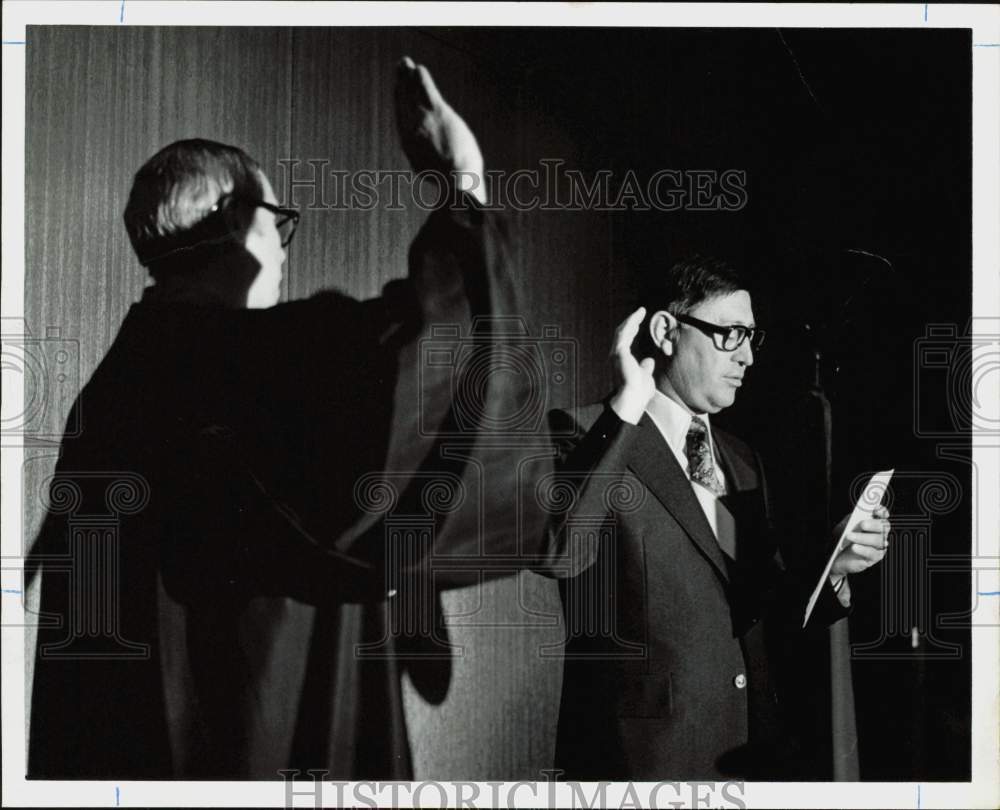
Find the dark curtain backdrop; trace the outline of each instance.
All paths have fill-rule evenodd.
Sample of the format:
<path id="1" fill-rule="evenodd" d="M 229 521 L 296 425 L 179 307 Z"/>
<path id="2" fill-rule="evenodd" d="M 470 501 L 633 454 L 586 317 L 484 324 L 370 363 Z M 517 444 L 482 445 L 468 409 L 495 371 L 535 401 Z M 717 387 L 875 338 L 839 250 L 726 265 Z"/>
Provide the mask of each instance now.
<path id="1" fill-rule="evenodd" d="M 648 275 L 691 249 L 720 254 L 744 264 L 758 280 L 757 317 L 772 333 L 736 409 L 725 420 L 761 449 L 784 509 L 792 519 L 817 507 L 803 502 L 817 463 L 790 427 L 806 424 L 796 409 L 811 378 L 812 331 L 825 357 L 822 372 L 834 412 L 834 514 L 846 512 L 854 475 L 891 465 L 904 470 L 893 508 L 912 543 L 888 559 L 884 572 L 857 577 L 854 670 L 863 779 L 969 778 L 969 639 L 960 617 L 943 629 L 939 617 L 968 610 L 970 468 L 959 459 L 969 443 L 947 397 L 949 367 L 933 379 L 918 357 L 927 324 L 955 324 L 961 333 L 971 313 L 970 226 L 970 39 L 966 31 L 467 29 L 231 29 L 32 26 L 27 32 L 26 321 L 34 334 L 68 342 L 79 368 L 49 391 L 25 465 L 25 515 L 29 541 L 41 519 L 40 483 L 52 468 L 59 434 L 73 396 L 93 371 L 145 283 L 120 221 L 133 173 L 155 150 L 178 138 L 198 136 L 240 145 L 261 162 L 282 202 L 307 206 L 309 190 L 285 193 L 283 159 L 298 160 L 297 178 L 311 174 L 310 159 L 344 171 L 406 168 L 393 128 L 393 64 L 404 53 L 425 64 L 479 137 L 489 169 L 538 169 L 541 158 L 562 159 L 567 168 L 649 176 L 659 169 L 745 169 L 748 201 L 741 212 L 529 211 L 510 213 L 525 322 L 533 337 L 555 325 L 578 359 L 573 386 L 543 387 L 548 407 L 592 401 L 607 393 L 609 337 Z M 454 654 L 448 682 L 435 694 L 403 683 L 416 778 L 539 779 L 551 758 L 562 666 L 538 651 L 562 637 L 555 585 L 525 573 L 441 594 Z M 306 210 L 285 270 L 284 295 L 294 299 L 331 286 L 365 299 L 405 272 L 406 249 L 424 215 L 404 197 L 403 211 Z M 938 479 L 956 482 L 958 493 L 948 509 L 920 489 Z M 885 623 L 890 589 L 906 603 Z M 927 586 L 927 566 L 947 557 L 941 573 Z M 817 728 L 825 722 L 822 697 L 812 704 Z M 923 646 L 910 648 L 910 625 L 918 626 Z M 304 352 L 335 353 L 338 347 L 301 347 Z M 920 429 L 920 419 L 937 419 L 938 430 Z"/>

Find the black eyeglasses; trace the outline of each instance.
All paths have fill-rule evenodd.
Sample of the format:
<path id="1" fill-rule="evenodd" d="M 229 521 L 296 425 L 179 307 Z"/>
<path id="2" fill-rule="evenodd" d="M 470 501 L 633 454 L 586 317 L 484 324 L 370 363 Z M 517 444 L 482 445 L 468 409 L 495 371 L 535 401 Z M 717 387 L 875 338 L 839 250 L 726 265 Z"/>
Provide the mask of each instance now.
<path id="1" fill-rule="evenodd" d="M 296 209 L 281 207 L 259 200 L 250 200 L 251 204 L 262 207 L 275 214 L 275 225 L 281 238 L 281 246 L 286 247 L 291 242 L 298 225 L 301 215 Z"/>
<path id="2" fill-rule="evenodd" d="M 739 325 L 723 326 L 710 323 L 687 315 L 678 314 L 674 316 L 678 321 L 692 326 L 712 337 L 714 347 L 721 351 L 732 352 L 739 348 L 745 341 L 749 340 L 751 349 L 755 351 L 760 349 L 764 341 L 766 334 L 765 330 Z"/>

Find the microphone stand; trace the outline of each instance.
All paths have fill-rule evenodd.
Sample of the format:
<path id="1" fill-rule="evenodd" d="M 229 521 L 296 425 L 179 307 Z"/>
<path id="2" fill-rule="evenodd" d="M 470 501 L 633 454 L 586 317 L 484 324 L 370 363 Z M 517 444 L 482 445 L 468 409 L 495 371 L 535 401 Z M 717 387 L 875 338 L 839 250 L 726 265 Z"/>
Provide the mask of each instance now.
<path id="1" fill-rule="evenodd" d="M 830 675 L 830 727 L 833 782 L 855 782 L 859 780 L 858 739 L 857 722 L 854 711 L 854 686 L 851 674 L 851 651 L 848 623 L 845 617 L 829 627 Z M 812 380 L 806 392 L 806 408 L 812 412 L 807 422 L 820 430 L 818 457 L 814 457 L 821 467 L 815 492 L 818 497 L 817 522 L 828 535 L 831 528 L 830 518 L 833 483 L 833 412 L 823 387 L 823 359 L 818 332 L 807 322 L 804 326 L 807 337 L 812 338 Z"/>
<path id="2" fill-rule="evenodd" d="M 809 322 L 802 324 L 812 357 L 812 379 L 804 398 L 810 415 L 807 421 L 821 441 L 818 446 L 809 440 L 816 477 L 807 476 L 814 483 L 809 496 L 816 499 L 815 524 L 826 537 L 831 529 L 832 485 L 832 409 L 824 388 L 823 360 L 825 348 L 840 346 L 852 339 L 852 302 L 863 295 L 878 275 L 895 271 L 890 261 L 877 253 L 859 248 L 845 248 L 830 266 L 834 278 L 842 280 L 839 288 L 835 286 L 820 292 L 820 298 Z M 848 621 L 845 617 L 829 627 L 831 762 L 833 781 L 858 781 L 860 769 Z M 840 298 L 839 289 L 847 289 L 847 296 L 837 305 L 829 305 Z"/>
<path id="3" fill-rule="evenodd" d="M 857 743 L 857 731 L 851 665 L 848 619 L 844 618 L 829 627 L 831 744 L 833 781 L 859 781 L 859 763 Z M 821 512 L 826 532 L 830 530 L 830 511 L 832 491 L 832 409 L 822 385 L 822 356 L 814 331 L 809 324 L 805 324 L 805 330 L 814 337 L 813 354 L 814 367 L 812 383 L 807 393 L 807 399 L 813 403 L 820 416 L 823 475 L 821 481 Z"/>

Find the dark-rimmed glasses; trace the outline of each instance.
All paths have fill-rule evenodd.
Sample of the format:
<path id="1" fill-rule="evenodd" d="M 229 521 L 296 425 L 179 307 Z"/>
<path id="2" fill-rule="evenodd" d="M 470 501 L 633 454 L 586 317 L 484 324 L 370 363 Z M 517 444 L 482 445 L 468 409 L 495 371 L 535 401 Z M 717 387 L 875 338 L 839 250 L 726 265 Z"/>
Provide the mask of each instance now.
<path id="1" fill-rule="evenodd" d="M 298 210 L 274 205 L 261 200 L 250 200 L 251 204 L 264 208 L 275 215 L 275 225 L 281 238 L 281 246 L 286 247 L 290 244 L 297 228 L 301 215 Z"/>
<path id="2" fill-rule="evenodd" d="M 745 341 L 749 340 L 751 349 L 755 351 L 759 350 L 764 341 L 766 334 L 765 330 L 739 325 L 723 326 L 707 322 L 688 315 L 676 314 L 676 319 L 681 322 L 695 327 L 712 338 L 714 347 L 720 351 L 732 352 L 739 348 Z"/>
<path id="3" fill-rule="evenodd" d="M 278 206 L 257 198 L 241 198 L 248 204 L 255 207 L 262 207 L 271 212 L 275 215 L 275 225 L 279 233 L 282 248 L 287 247 L 291 241 L 297 228 L 301 215 L 297 209 Z M 210 210 L 214 213 L 227 207 L 236 199 L 232 194 L 226 194 L 215 203 Z"/>
<path id="4" fill-rule="evenodd" d="M 207 216 L 190 228 L 188 234 L 183 234 L 181 238 L 193 238 L 192 244 L 181 245 L 151 258 L 141 260 L 146 266 L 183 252 L 192 251 L 207 245 L 223 243 L 233 239 L 237 233 L 228 231 L 221 234 L 209 235 L 213 229 L 214 215 L 233 204 L 235 197 L 231 194 L 225 194 L 210 208 Z M 298 210 L 275 205 L 259 199 L 251 199 L 242 198 L 248 205 L 262 207 L 275 214 L 275 225 L 280 237 L 282 248 L 287 247 L 291 241 L 297 228 L 301 215 Z"/>

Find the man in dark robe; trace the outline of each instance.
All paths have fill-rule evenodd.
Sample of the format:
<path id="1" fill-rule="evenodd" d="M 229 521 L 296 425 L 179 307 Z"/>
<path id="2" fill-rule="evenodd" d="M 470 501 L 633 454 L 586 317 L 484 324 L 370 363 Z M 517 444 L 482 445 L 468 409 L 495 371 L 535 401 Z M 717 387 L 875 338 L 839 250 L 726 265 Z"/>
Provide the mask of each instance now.
<path id="1" fill-rule="evenodd" d="M 410 772 L 396 667 L 390 655 L 362 656 L 360 647 L 385 640 L 390 605 L 405 596 L 408 581 L 426 564 L 427 543 L 386 546 L 378 484 L 358 490 L 370 471 L 397 470 L 412 480 L 397 487 L 400 500 L 420 500 L 428 481 L 449 485 L 461 478 L 461 462 L 440 458 L 434 428 L 452 420 L 452 387 L 421 378 L 419 344 L 437 323 L 467 327 L 476 318 L 514 311 L 502 224 L 483 209 L 482 159 L 474 135 L 440 95 L 426 70 L 407 59 L 400 65 L 396 102 L 401 141 L 414 169 L 446 174 L 456 206 L 433 211 L 411 247 L 408 278 L 388 284 L 380 298 L 362 302 L 334 292 L 276 306 L 284 254 L 299 215 L 278 205 L 265 174 L 242 150 L 203 140 L 175 142 L 150 159 L 137 174 L 124 217 L 133 246 L 154 282 L 128 314 L 111 348 L 75 403 L 69 422 L 83 429 L 65 438 L 50 486 L 48 513 L 29 562 L 30 573 L 42 572 L 41 606 L 29 737 L 29 777 L 107 779 L 190 778 L 278 778 L 281 769 L 327 769 L 332 777 L 406 778 Z M 487 410 L 506 396 L 491 383 Z"/>

